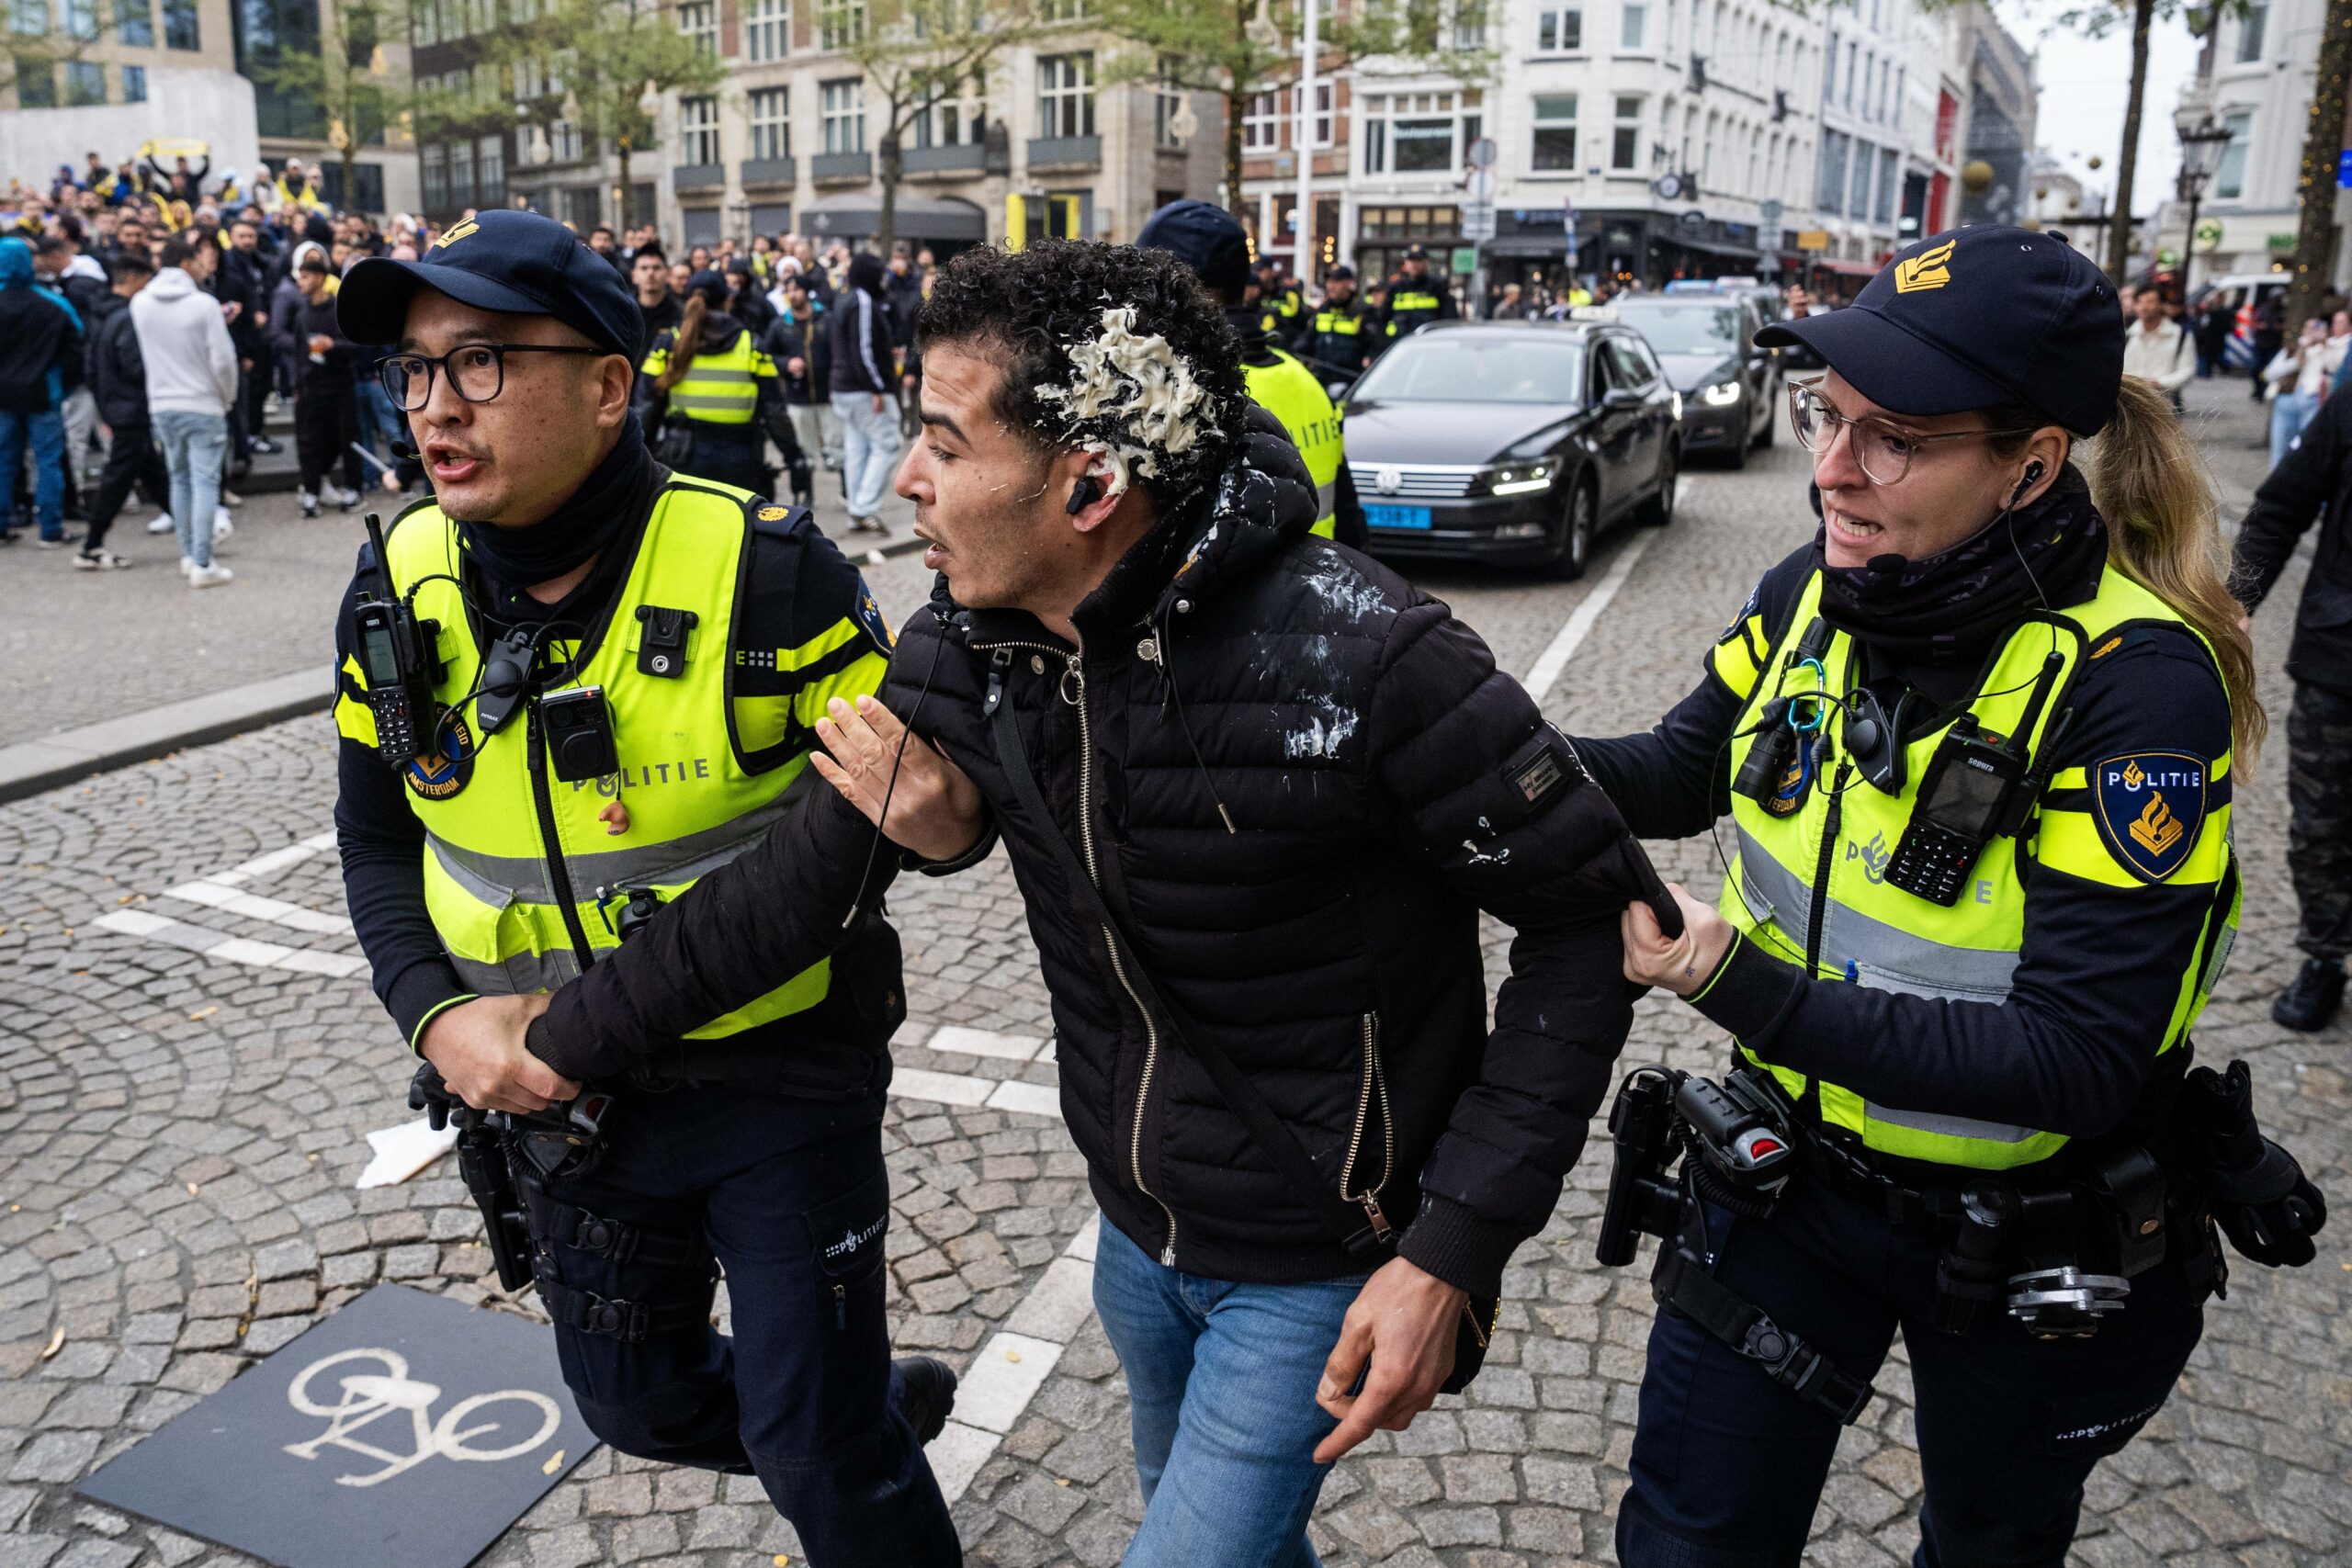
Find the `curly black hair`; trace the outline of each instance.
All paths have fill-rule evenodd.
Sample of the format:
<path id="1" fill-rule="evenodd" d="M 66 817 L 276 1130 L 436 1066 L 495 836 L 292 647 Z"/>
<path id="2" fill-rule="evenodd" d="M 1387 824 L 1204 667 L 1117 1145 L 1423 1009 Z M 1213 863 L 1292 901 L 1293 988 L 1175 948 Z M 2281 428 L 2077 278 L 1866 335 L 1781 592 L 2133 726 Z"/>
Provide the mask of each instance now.
<path id="1" fill-rule="evenodd" d="M 1018 254 L 984 246 L 965 252 L 942 268 L 918 319 L 919 338 L 925 352 L 946 344 L 980 351 L 1000 364 L 1004 374 L 992 400 L 992 412 L 1045 453 L 1098 442 L 1147 447 L 1158 471 L 1134 479 L 1162 506 L 1212 482 L 1243 441 L 1249 400 L 1239 362 L 1240 346 L 1220 306 L 1184 263 L 1166 252 L 1093 243 L 1050 240 L 1033 243 Z M 1161 336 L 1208 397 L 1200 409 L 1198 439 L 1178 453 L 1141 441 L 1115 412 L 1082 418 L 1051 395 L 1077 378 L 1069 350 L 1094 343 L 1102 331 L 1104 311 L 1132 306 L 1135 333 Z"/>

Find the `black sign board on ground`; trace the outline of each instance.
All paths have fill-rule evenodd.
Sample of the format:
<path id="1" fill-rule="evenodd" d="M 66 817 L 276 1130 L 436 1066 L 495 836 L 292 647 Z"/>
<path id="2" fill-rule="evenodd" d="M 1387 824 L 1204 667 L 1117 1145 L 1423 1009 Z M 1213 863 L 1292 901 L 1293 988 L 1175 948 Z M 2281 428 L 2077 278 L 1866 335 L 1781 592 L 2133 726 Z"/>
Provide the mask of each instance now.
<path id="1" fill-rule="evenodd" d="M 373 1289 L 95 1472 L 79 1488 L 81 1495 L 290 1568 L 464 1568 L 596 1446 L 561 1382 L 553 1339 L 542 1325 L 389 1283 Z"/>

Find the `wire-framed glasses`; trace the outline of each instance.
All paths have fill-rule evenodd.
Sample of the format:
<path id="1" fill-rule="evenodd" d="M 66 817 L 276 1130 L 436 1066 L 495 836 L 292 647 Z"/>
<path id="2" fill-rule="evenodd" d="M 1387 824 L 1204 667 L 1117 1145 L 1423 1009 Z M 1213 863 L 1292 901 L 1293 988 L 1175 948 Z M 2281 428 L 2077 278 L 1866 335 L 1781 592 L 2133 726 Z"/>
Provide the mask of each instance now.
<path id="1" fill-rule="evenodd" d="M 1901 482 L 1916 457 L 1932 443 L 2030 434 L 2027 429 L 1983 429 L 1928 434 L 1904 430 L 1872 415 L 1854 418 L 1842 414 L 1821 394 L 1819 378 L 1790 382 L 1788 389 L 1792 430 L 1798 441 L 1810 452 L 1821 452 L 1833 444 L 1841 429 L 1851 429 L 1851 454 L 1865 474 L 1875 483 L 1891 486 Z"/>

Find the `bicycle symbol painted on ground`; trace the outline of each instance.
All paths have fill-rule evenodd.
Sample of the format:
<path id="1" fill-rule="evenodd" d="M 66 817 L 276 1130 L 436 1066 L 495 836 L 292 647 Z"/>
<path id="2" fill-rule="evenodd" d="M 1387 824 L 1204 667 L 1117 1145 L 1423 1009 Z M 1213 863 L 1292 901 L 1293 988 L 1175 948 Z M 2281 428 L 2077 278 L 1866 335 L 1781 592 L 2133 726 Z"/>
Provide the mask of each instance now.
<path id="1" fill-rule="evenodd" d="M 285 1451 L 306 1460 L 315 1459 L 323 1447 L 335 1446 L 378 1462 L 383 1468 L 366 1473 L 337 1476 L 337 1484 L 362 1487 L 378 1485 L 436 1456 L 456 1461 L 488 1462 L 515 1458 L 541 1445 L 556 1433 L 562 1416 L 555 1401 L 533 1390 L 511 1389 L 468 1396 L 434 1420 L 429 1412 L 443 1392 L 436 1385 L 410 1378 L 406 1359 L 387 1348 L 356 1348 L 330 1355 L 301 1370 L 288 1390 L 288 1401 L 299 1413 L 328 1418 L 329 1427 L 316 1438 L 285 1447 Z M 411 1451 L 403 1454 L 357 1438 L 353 1435 L 389 1416 L 396 1422 L 402 1412 L 409 1417 Z M 337 1366 L 347 1369 L 334 1382 L 340 1395 L 330 1404 L 312 1395 L 312 1382 Z M 468 1420 L 513 1401 L 510 1411 L 468 1425 Z M 475 1440 L 491 1434 L 512 1439 L 498 1446 L 476 1446 Z"/>

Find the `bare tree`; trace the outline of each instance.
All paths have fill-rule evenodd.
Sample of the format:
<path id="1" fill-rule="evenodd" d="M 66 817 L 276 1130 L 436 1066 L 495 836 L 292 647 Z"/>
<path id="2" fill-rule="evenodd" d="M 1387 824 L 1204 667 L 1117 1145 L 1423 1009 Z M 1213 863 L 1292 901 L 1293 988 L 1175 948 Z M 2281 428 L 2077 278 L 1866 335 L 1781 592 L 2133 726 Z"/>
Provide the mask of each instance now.
<path id="1" fill-rule="evenodd" d="M 2304 321 L 2318 311 L 2321 296 L 2327 290 L 2335 260 L 2337 166 L 2346 110 L 2347 78 L 2352 78 L 2352 0 L 2328 0 L 2299 175 L 2300 209 L 2292 280 L 2286 302 L 2285 330 L 2289 343 L 2296 340 Z"/>

